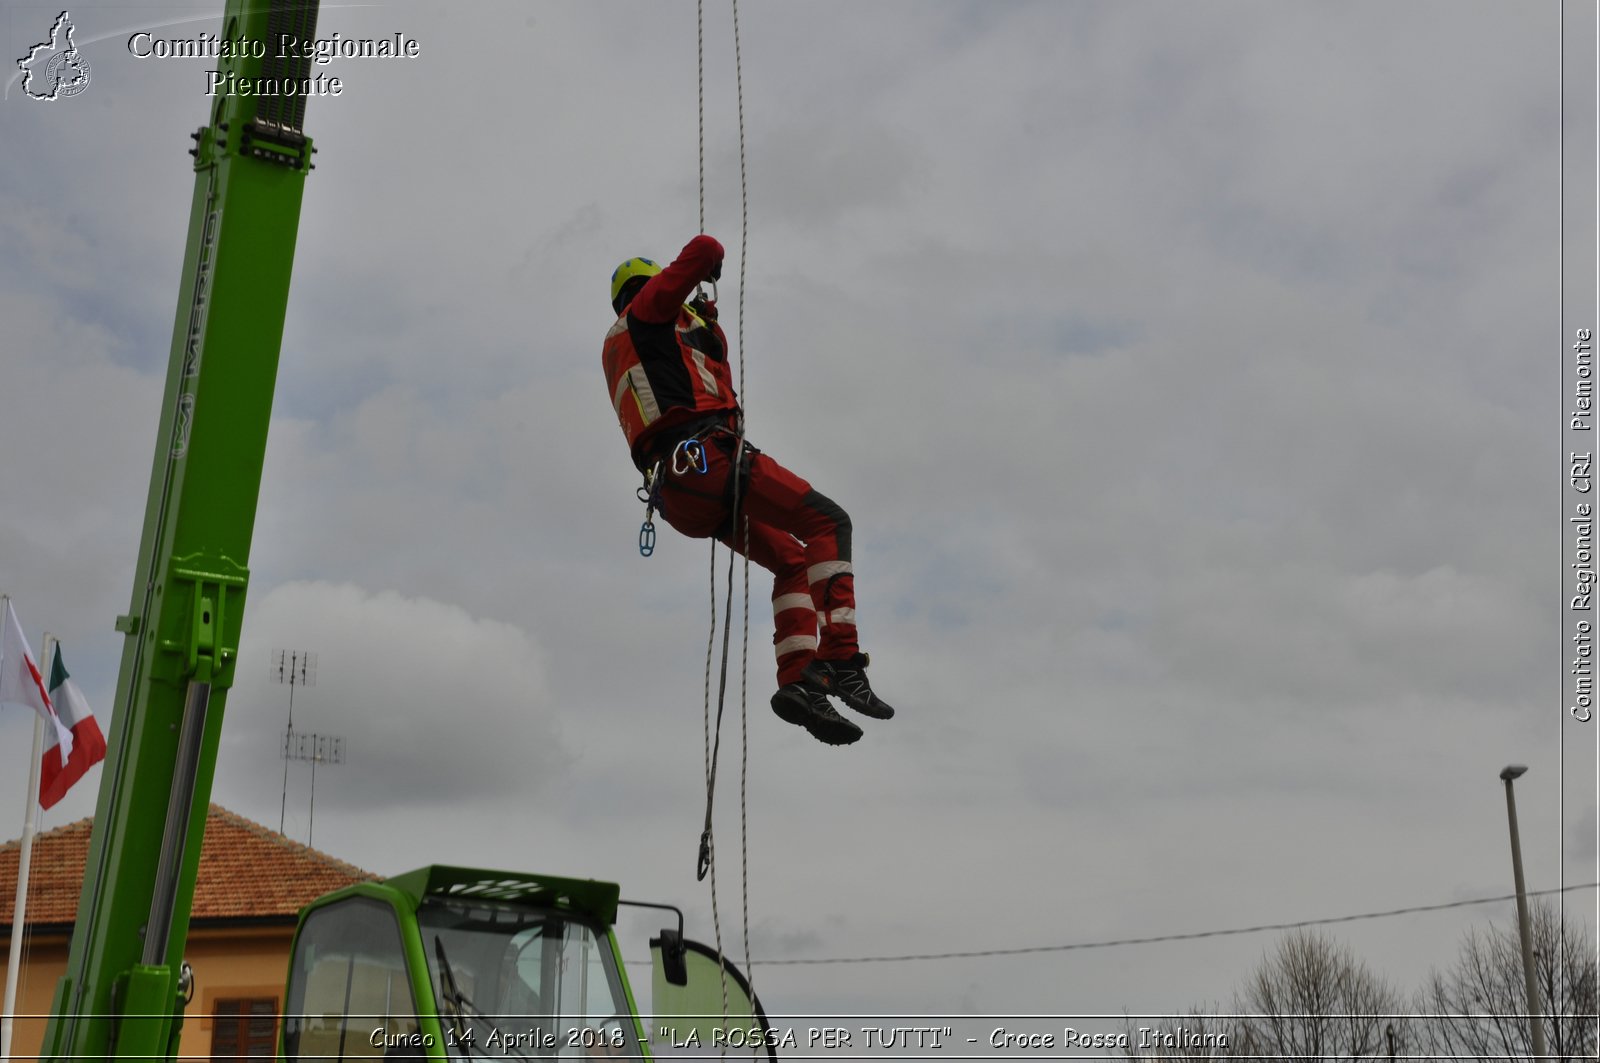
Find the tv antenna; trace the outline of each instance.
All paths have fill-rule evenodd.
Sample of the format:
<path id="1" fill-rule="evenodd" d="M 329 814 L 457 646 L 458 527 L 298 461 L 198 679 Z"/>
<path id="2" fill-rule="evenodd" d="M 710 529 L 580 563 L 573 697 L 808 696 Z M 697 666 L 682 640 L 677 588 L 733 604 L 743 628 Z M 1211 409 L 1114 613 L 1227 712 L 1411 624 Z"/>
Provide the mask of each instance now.
<path id="1" fill-rule="evenodd" d="M 316 676 L 317 653 L 300 650 L 279 650 L 272 651 L 272 677 L 276 683 L 289 685 L 289 712 L 283 748 L 284 766 L 282 798 L 280 808 L 280 834 L 284 834 L 289 763 L 292 758 L 290 754 L 294 739 L 293 714 L 294 688 L 314 685 Z"/>
<path id="2" fill-rule="evenodd" d="M 316 768 L 318 763 L 342 764 L 344 759 L 344 741 L 342 736 L 324 735 L 313 733 L 298 733 L 291 731 L 286 737 L 284 753 L 286 771 L 289 760 L 311 762 L 310 818 L 308 824 L 308 848 L 312 843 L 312 833 L 314 829 L 314 815 Z"/>

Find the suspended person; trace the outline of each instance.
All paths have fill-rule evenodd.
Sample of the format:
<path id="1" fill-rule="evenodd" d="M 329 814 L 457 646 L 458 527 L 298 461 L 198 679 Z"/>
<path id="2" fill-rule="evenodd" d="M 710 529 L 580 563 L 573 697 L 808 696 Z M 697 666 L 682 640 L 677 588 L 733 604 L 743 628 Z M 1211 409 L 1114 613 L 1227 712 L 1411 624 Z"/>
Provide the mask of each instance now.
<path id="1" fill-rule="evenodd" d="M 690 538 L 714 537 L 774 574 L 773 602 L 778 689 L 770 701 L 775 714 L 826 743 L 840 746 L 860 739 L 861 728 L 835 711 L 827 697 L 832 695 L 857 712 L 876 719 L 891 719 L 894 710 L 874 694 L 866 678 L 867 655 L 858 650 L 851 555 L 851 523 L 845 511 L 790 471 L 745 442 L 739 478 L 732 474 L 743 419 L 729 369 L 727 341 L 711 301 L 703 297 L 684 303 L 699 284 L 719 279 L 725 250 L 715 238 L 704 234 L 695 236 L 666 269 L 645 258 L 628 258 L 611 275 L 611 298 L 617 317 L 604 342 L 603 364 L 613 404 L 637 469 L 654 473 L 655 504 L 668 523 Z"/>

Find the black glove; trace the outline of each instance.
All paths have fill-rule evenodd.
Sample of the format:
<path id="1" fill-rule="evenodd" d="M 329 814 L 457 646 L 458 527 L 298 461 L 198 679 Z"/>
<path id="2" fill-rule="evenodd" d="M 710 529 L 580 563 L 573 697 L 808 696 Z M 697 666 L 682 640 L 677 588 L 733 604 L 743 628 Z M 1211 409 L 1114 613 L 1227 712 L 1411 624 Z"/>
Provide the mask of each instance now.
<path id="1" fill-rule="evenodd" d="M 708 275 L 709 280 L 715 282 L 719 280 L 722 272 L 722 261 L 718 260 L 711 269 Z"/>
<path id="2" fill-rule="evenodd" d="M 717 321 L 717 308 L 715 302 L 701 293 L 688 303 L 690 310 L 707 323 L 711 323 Z"/>

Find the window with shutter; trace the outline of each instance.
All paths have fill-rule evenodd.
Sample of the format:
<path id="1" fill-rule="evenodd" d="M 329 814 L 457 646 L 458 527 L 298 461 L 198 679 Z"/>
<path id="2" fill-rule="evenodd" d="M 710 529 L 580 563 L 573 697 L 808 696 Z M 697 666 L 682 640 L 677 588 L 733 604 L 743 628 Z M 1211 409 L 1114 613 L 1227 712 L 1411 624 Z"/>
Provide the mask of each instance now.
<path id="1" fill-rule="evenodd" d="M 211 1057 L 214 1063 L 243 1059 L 274 1056 L 276 1048 L 277 999 L 273 998 L 233 998 L 217 1000 L 214 1005 Z"/>

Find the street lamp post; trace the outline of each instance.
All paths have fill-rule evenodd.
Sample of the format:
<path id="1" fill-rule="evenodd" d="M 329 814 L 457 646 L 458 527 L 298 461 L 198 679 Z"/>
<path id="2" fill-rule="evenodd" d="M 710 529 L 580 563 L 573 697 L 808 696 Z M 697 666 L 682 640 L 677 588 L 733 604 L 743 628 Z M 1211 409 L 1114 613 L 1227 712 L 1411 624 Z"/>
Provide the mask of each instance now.
<path id="1" fill-rule="evenodd" d="M 1509 765 L 1499 774 L 1505 785 L 1522 957 L 1524 969 L 1527 1006 L 1534 1058 L 1539 1060 L 1547 1055 L 1536 974 L 1529 913 L 1527 903 L 1513 788 L 1513 781 L 1528 771 L 1525 765 Z"/>

